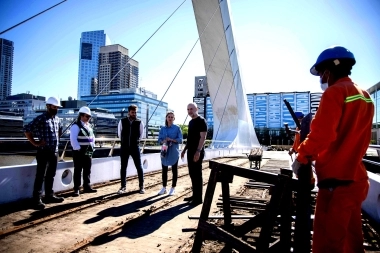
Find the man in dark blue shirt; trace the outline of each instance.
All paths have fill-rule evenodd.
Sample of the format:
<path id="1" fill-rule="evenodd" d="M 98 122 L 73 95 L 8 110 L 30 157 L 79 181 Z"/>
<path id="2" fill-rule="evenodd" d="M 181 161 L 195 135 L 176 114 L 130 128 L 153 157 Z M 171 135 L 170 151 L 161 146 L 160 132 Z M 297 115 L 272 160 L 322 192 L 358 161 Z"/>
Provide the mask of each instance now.
<path id="1" fill-rule="evenodd" d="M 37 168 L 33 193 L 33 203 L 35 209 L 42 209 L 46 207 L 44 203 L 59 203 L 63 201 L 63 197 L 58 197 L 54 194 L 53 187 L 54 177 L 56 173 L 57 163 L 59 137 L 63 131 L 59 119 L 56 115 L 59 107 L 61 107 L 58 99 L 54 97 L 50 97 L 46 102 L 47 111 L 33 119 L 29 124 L 24 127 L 24 134 L 33 146 L 37 147 L 37 153 L 36 157 L 37 163 Z M 42 186 L 44 179 L 45 176 L 45 182 L 44 186 L 45 190 L 45 198 L 43 203 L 41 199 L 42 191 Z M 35 141 L 35 136 L 39 140 Z"/>
<path id="2" fill-rule="evenodd" d="M 198 109 L 196 103 L 190 103 L 187 107 L 188 115 L 192 118 L 189 123 L 188 127 L 188 131 L 187 142 L 181 154 L 181 158 L 183 158 L 187 150 L 187 158 L 189 173 L 191 179 L 193 191 L 193 196 L 185 199 L 185 201 L 191 201 L 189 205 L 198 205 L 202 203 L 203 178 L 202 177 L 202 162 L 205 154 L 204 147 L 204 143 L 206 138 L 207 130 L 207 122 L 203 117 L 198 115 Z"/>

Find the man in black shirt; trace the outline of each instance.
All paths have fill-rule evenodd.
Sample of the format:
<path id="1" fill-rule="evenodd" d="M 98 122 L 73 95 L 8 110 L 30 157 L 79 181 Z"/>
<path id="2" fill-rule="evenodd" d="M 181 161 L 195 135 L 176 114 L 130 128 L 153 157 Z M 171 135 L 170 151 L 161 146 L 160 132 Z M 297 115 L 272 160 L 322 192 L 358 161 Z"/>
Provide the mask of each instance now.
<path id="1" fill-rule="evenodd" d="M 189 172 L 192 184 L 193 196 L 185 199 L 185 201 L 191 201 L 190 204 L 193 205 L 198 205 L 202 203 L 202 192 L 203 188 L 202 169 L 202 162 L 205 154 L 204 147 L 204 143 L 206 138 L 207 130 L 207 125 L 206 120 L 202 117 L 198 115 L 198 109 L 196 103 L 190 103 L 187 107 L 188 115 L 192 118 L 189 123 L 188 128 L 188 133 L 187 142 L 181 154 L 181 158 L 183 158 L 187 150 L 187 159 Z"/>

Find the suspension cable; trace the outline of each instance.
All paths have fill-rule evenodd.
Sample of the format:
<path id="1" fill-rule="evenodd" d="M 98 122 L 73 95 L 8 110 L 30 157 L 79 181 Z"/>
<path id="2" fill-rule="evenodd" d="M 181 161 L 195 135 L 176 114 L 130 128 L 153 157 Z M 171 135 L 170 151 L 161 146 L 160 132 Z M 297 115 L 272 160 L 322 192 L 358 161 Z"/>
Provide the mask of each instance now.
<path id="1" fill-rule="evenodd" d="M 184 65 L 195 47 L 198 42 L 203 35 L 205 31 L 210 23 L 216 12 L 217 11 L 219 7 L 220 9 L 219 3 L 217 7 L 214 11 L 211 17 L 207 23 L 201 34 L 197 39 L 191 49 L 183 62 L 172 80 L 161 99 L 155 108 L 148 120 L 145 126 L 145 128 L 147 128 L 150 121 L 157 109 L 159 105 L 160 105 L 168 91 L 171 87 L 176 78 Z M 145 147 L 146 140 L 145 139 L 143 147 Z M 185 123 L 188 116 L 189 115 L 187 115 L 184 122 Z M 142 148 L 141 152 L 145 151 Z M 215 55 L 214 56 L 215 58 Z"/>
<path id="2" fill-rule="evenodd" d="M 206 25 L 201 34 L 197 39 L 193 46 L 192 47 L 190 51 L 183 62 L 172 80 L 165 92 L 160 101 L 156 107 L 152 114 L 148 120 L 147 124 L 145 125 L 148 125 L 148 123 L 153 116 L 158 107 L 158 106 L 162 101 L 165 96 L 173 83 L 184 65 L 195 47 L 198 42 L 203 35 L 208 26 L 209 26 L 210 22 L 214 16 L 219 7 L 219 3 L 213 14 Z"/>
<path id="3" fill-rule="evenodd" d="M 39 13 L 19 23 L 1 32 L 0 31 L 0 35 L 7 32 L 20 25 L 32 19 L 49 10 L 61 4 L 66 1 L 68 0 L 64 0 L 59 3 Z"/>
<path id="4" fill-rule="evenodd" d="M 98 92 L 98 93 L 94 98 L 89 104 L 90 105 L 99 95 L 117 76 L 129 63 L 130 59 L 133 59 L 134 57 L 145 45 L 162 27 L 175 13 L 186 1 L 187 0 L 184 0 L 172 13 L 155 31 L 140 47 L 132 56 L 128 58 L 127 62 L 114 76 L 103 88 L 102 90 Z"/>
<path id="5" fill-rule="evenodd" d="M 133 59 L 134 57 L 147 43 L 162 27 L 175 13 L 186 1 L 187 0 L 184 0 L 169 16 L 154 32 L 139 48 L 131 57 L 129 57 L 126 63 L 113 77 L 102 89 L 102 90 L 98 92 L 94 98 L 88 105 L 88 106 L 92 104 L 99 95 L 117 76 L 129 63 L 130 59 Z M 75 121 L 74 119 L 69 125 L 62 133 L 61 136 L 70 128 Z"/>

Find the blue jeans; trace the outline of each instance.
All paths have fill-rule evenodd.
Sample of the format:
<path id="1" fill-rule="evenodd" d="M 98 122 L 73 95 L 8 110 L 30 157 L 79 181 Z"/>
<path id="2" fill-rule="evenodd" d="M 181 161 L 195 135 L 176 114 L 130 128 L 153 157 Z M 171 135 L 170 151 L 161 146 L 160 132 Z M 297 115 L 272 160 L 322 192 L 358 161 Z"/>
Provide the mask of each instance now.
<path id="1" fill-rule="evenodd" d="M 142 166 L 141 161 L 140 149 L 138 145 L 134 147 L 121 147 L 120 157 L 121 163 L 120 175 L 121 179 L 121 186 L 122 188 L 126 187 L 126 174 L 128 163 L 129 156 L 132 156 L 135 166 L 137 170 L 139 181 L 139 186 L 140 188 L 144 186 L 144 178 Z"/>

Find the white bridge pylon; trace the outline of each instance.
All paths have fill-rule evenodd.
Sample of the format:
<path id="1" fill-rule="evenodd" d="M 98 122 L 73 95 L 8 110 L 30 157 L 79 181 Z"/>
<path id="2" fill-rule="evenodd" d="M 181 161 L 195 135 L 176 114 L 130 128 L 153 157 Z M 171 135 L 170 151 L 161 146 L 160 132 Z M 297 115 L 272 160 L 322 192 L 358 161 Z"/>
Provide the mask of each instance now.
<path id="1" fill-rule="evenodd" d="M 203 56 L 208 85 L 213 111 L 214 122 L 213 133 L 213 141 L 212 146 L 245 147 L 256 147 L 260 146 L 256 135 L 254 129 L 247 101 L 245 89 L 242 83 L 238 60 L 238 53 L 236 48 L 232 31 L 228 0 L 192 0 Z"/>

